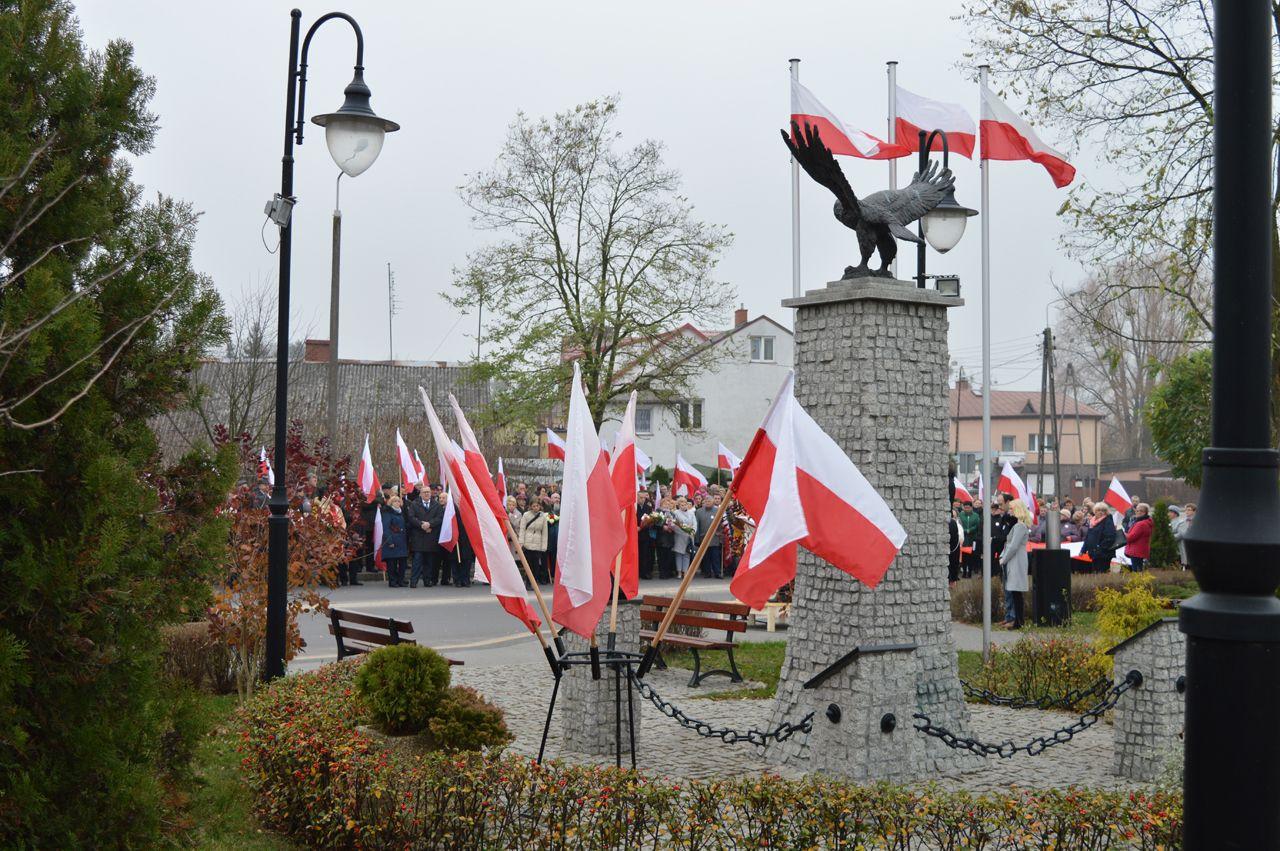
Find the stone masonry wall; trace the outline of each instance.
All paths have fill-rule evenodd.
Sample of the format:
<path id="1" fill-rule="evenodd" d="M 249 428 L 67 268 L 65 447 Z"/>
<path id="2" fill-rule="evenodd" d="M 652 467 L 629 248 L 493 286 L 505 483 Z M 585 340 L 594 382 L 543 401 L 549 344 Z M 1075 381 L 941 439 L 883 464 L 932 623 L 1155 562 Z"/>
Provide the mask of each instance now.
<path id="1" fill-rule="evenodd" d="M 787 649 L 771 723 L 798 718 L 814 708 L 801 685 L 854 646 L 914 642 L 921 672 L 917 690 L 918 710 L 957 733 L 968 729 L 968 714 L 958 676 L 947 582 L 947 383 L 949 367 L 946 309 L 963 303 L 905 282 L 880 279 L 836 283 L 783 303 L 798 308 L 796 318 L 796 395 L 801 404 L 840 446 L 883 497 L 909 536 L 878 588 L 872 589 L 801 549 Z M 925 748 L 926 772 L 948 772 L 977 765 L 976 759 L 929 740 Z M 768 750 L 769 761 L 800 766 L 807 761 L 808 737 L 796 737 Z"/>
<path id="2" fill-rule="evenodd" d="M 601 665 L 601 680 L 592 680 L 590 665 L 574 665 L 565 673 L 555 713 L 562 730 L 566 749 L 583 754 L 610 755 L 615 754 L 615 684 L 613 672 L 607 666 Z M 639 645 L 639 606 L 622 601 L 619 606 L 617 648 L 633 652 Z M 623 669 L 621 689 L 622 754 L 630 754 L 627 695 L 629 685 Z M 589 650 L 589 642 L 567 631 L 563 637 L 569 652 L 580 652 Z M 607 644 L 609 613 L 607 608 L 597 627 L 596 634 L 602 656 Z M 634 693 L 632 705 L 636 716 L 636 738 L 637 754 L 642 748 L 640 731 L 643 699 Z M 548 758 L 559 756 L 549 752 Z"/>
<path id="3" fill-rule="evenodd" d="M 1136 780 L 1149 782 L 1157 779 L 1178 747 L 1184 721 L 1184 700 L 1177 688 L 1177 680 L 1185 671 L 1186 641 L 1175 620 L 1170 619 L 1159 623 L 1119 647 L 1113 652 L 1115 679 L 1121 679 L 1131 670 L 1138 670 L 1144 678 L 1142 685 L 1129 691 L 1119 699 L 1114 712 L 1114 769 L 1117 774 Z"/>

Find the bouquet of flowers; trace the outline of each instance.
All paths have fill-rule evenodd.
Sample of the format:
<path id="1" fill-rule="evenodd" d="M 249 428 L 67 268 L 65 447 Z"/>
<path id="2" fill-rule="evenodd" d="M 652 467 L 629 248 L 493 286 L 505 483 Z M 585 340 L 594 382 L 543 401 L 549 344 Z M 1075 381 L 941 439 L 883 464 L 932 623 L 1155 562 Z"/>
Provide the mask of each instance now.
<path id="1" fill-rule="evenodd" d="M 558 521 L 558 515 L 553 513 L 548 513 L 547 520 L 548 525 L 555 525 Z"/>

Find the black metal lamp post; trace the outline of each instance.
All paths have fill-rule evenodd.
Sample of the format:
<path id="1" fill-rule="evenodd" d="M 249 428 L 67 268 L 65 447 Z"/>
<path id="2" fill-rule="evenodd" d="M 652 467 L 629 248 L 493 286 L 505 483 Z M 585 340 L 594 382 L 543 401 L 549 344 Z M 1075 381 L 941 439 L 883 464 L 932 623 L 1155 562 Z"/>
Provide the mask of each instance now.
<path id="1" fill-rule="evenodd" d="M 1273 211 L 1271 207 L 1273 124 L 1271 101 L 1273 33 L 1272 6 L 1267 0 L 1221 0 L 1214 4 L 1214 311 L 1212 445 L 1203 452 L 1203 484 L 1200 507 L 1184 543 L 1201 592 L 1180 607 L 1180 628 L 1187 636 L 1184 775 L 1185 809 L 1184 847 L 1188 849 L 1280 849 L 1280 602 L 1274 595 L 1280 583 L 1280 454 L 1276 452 L 1270 417 Z"/>
<path id="2" fill-rule="evenodd" d="M 294 145 L 303 143 L 307 58 L 311 39 L 320 26 L 332 19 L 342 19 L 351 25 L 356 37 L 356 54 L 353 79 L 344 92 L 344 104 L 335 112 L 314 117 L 313 121 L 326 129 L 326 142 L 331 156 L 342 171 L 353 177 L 365 171 L 380 154 L 386 132 L 398 130 L 400 125 L 377 116 L 370 107 L 370 91 L 363 78 L 363 33 L 354 18 L 342 12 L 323 14 L 308 30 L 302 42 L 299 62 L 300 10 L 294 9 L 291 13 L 281 190 L 267 206 L 266 212 L 280 228 L 274 458 L 276 479 L 269 502 L 270 506 L 266 627 L 266 676 L 273 679 L 285 673 L 288 582 L 288 501 L 286 485 L 286 452 L 291 242 L 291 211 L 296 200 L 293 195 Z"/>
<path id="3" fill-rule="evenodd" d="M 956 201 L 952 186 L 938 205 L 923 216 L 918 222 L 918 234 L 940 253 L 946 253 L 954 247 L 963 235 L 968 217 L 977 215 L 977 211 L 963 206 Z M 930 150 L 935 138 L 941 139 L 943 152 L 943 169 L 949 168 L 949 146 L 946 133 L 938 128 L 928 133 L 923 130 L 919 131 L 919 171 L 922 175 L 928 167 Z M 917 247 L 917 287 L 923 290 L 926 286 L 926 245 L 920 242 Z M 959 296 L 959 280 L 954 276 L 945 276 L 948 288 L 955 291 L 945 293 Z"/>

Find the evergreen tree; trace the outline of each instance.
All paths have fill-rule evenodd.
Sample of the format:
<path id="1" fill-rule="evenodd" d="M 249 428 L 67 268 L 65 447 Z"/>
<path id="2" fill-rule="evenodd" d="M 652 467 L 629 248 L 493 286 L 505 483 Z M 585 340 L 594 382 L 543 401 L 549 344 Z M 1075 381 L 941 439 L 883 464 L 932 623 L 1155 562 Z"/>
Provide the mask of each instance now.
<path id="1" fill-rule="evenodd" d="M 1168 512 L 1169 504 L 1167 500 L 1161 499 L 1155 503 L 1153 511 L 1153 520 L 1154 524 L 1151 541 L 1149 564 L 1150 568 L 1171 568 L 1178 565 L 1178 552 L 1177 543 L 1172 533 Z"/>
<path id="2" fill-rule="evenodd" d="M 226 527 L 213 516 L 233 481 L 231 454 L 189 456 L 173 469 L 163 469 L 147 421 L 182 398 L 196 359 L 225 336 L 225 319 L 214 288 L 190 264 L 196 217 L 190 207 L 167 198 L 144 203 L 125 157 L 149 150 L 157 121 L 146 109 L 154 84 L 134 64 L 130 44 L 116 40 L 99 53 L 85 50 L 70 4 L 56 0 L 0 1 L 0 245 L 0 506 L 0 775 L 0 847 L 148 847 L 158 842 L 166 748 L 161 745 L 176 706 L 159 677 L 159 627 L 199 608 L 225 551 Z"/>

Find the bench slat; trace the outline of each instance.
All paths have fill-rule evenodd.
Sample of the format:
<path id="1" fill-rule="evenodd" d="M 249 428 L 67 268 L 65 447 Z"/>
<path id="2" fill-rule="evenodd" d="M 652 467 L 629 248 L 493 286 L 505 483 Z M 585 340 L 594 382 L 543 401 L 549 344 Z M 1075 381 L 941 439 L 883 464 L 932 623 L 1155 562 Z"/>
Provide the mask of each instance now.
<path id="1" fill-rule="evenodd" d="M 393 623 L 398 633 L 410 633 L 414 631 L 412 623 L 407 621 L 401 621 L 388 617 L 331 608 L 329 611 L 331 615 L 336 616 L 341 621 L 382 628 L 388 630 Z"/>
<path id="2" fill-rule="evenodd" d="M 692 647 L 700 649 L 728 649 L 736 646 L 730 641 L 707 639 L 677 634 L 667 633 L 661 643 Z M 657 630 L 642 630 L 640 634 L 641 641 L 652 640 Z"/>
<path id="3" fill-rule="evenodd" d="M 746 620 L 731 620 L 727 618 L 708 617 L 690 614 L 682 614 L 683 608 L 672 618 L 672 624 L 733 632 L 745 632 L 747 628 Z M 660 622 L 666 614 L 663 610 L 648 610 L 641 608 L 640 617 L 642 621 L 651 622 Z"/>
<path id="4" fill-rule="evenodd" d="M 751 607 L 743 603 L 710 601 L 685 598 L 680 605 L 680 609 L 693 611 L 742 616 L 748 615 Z M 670 606 L 674 598 L 666 596 L 645 595 L 641 602 L 643 607 L 656 607 L 664 609 Z"/>
<path id="5" fill-rule="evenodd" d="M 336 632 L 331 622 L 328 631 L 334 635 L 340 634 L 344 638 L 385 646 L 393 644 L 390 633 L 381 633 L 349 627 L 339 627 L 340 632 Z M 414 640 L 401 637 L 397 643 L 410 644 L 417 644 Z"/>

